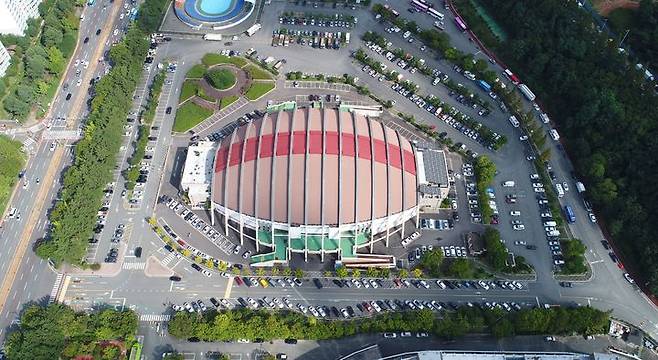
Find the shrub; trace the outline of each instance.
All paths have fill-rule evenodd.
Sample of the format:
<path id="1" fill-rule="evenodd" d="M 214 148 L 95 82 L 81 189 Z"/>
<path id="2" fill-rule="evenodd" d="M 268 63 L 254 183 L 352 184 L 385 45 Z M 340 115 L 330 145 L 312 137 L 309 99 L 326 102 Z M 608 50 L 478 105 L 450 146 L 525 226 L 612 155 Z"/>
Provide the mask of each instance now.
<path id="1" fill-rule="evenodd" d="M 215 69 L 207 72 L 205 76 L 206 79 L 210 85 L 217 89 L 223 90 L 231 87 L 235 84 L 236 80 L 235 75 L 230 70 L 224 69 Z"/>

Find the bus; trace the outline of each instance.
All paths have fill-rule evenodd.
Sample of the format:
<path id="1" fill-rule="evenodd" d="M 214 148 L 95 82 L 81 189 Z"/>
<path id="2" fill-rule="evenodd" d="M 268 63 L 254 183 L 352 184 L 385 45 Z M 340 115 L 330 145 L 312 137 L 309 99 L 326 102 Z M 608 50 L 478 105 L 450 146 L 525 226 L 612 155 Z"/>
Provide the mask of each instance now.
<path id="1" fill-rule="evenodd" d="M 467 30 L 467 26 L 465 22 L 458 16 L 456 16 L 455 19 L 455 24 L 457 25 L 458 29 L 462 31 L 466 31 Z"/>
<path id="2" fill-rule="evenodd" d="M 428 14 L 433 17 L 441 21 L 445 20 L 444 19 L 444 14 L 438 11 L 433 8 L 429 8 L 427 11 Z"/>
<path id="3" fill-rule="evenodd" d="M 524 84 L 517 85 L 519 89 L 523 94 L 529 101 L 534 101 L 536 97 L 534 93 Z"/>
<path id="4" fill-rule="evenodd" d="M 487 92 L 491 92 L 492 88 L 491 87 L 486 81 L 482 80 L 478 80 L 477 83 L 481 88 Z"/>
<path id="5" fill-rule="evenodd" d="M 575 214 L 573 211 L 573 210 L 570 205 L 565 205 L 564 210 L 565 210 L 565 214 L 569 223 L 575 223 L 576 219 Z"/>
<path id="6" fill-rule="evenodd" d="M 417 9 L 418 10 L 424 12 L 428 11 L 429 7 L 428 5 L 418 0 L 411 0 L 411 5 Z"/>

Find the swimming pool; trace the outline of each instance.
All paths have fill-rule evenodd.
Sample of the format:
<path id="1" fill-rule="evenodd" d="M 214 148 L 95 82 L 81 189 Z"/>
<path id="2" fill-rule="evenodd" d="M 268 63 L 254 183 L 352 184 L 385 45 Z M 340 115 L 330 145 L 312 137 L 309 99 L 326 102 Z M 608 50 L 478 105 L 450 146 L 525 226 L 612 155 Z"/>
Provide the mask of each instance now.
<path id="1" fill-rule="evenodd" d="M 232 3 L 232 0 L 199 0 L 198 2 L 199 10 L 204 13 L 210 15 L 218 15 L 223 14 L 228 11 Z"/>

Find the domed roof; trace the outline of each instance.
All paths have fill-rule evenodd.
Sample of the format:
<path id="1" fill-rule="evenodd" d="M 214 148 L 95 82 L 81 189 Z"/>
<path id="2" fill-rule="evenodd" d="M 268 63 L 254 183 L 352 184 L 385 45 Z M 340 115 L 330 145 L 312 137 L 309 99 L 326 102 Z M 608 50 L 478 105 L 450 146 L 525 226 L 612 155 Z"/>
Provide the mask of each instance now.
<path id="1" fill-rule="evenodd" d="M 417 206 L 417 185 L 414 149 L 408 140 L 378 121 L 357 114 L 330 109 L 307 108 L 268 114 L 263 118 L 240 127 L 221 141 L 217 151 L 212 189 L 212 200 L 218 205 L 244 215 L 264 220 L 301 225 L 336 225 L 358 223 L 393 215 Z"/>

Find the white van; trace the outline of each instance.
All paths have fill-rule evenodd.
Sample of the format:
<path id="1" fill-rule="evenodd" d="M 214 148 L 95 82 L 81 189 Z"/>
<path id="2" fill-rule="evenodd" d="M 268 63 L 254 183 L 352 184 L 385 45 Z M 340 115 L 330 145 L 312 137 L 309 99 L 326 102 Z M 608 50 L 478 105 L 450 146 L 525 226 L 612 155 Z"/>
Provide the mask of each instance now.
<path id="1" fill-rule="evenodd" d="M 510 123 L 516 128 L 518 128 L 520 124 L 516 117 L 513 114 L 509 119 Z"/>
<path id="2" fill-rule="evenodd" d="M 558 141 L 560 138 L 560 137 L 556 129 L 551 129 L 549 133 L 551 137 L 554 141 Z"/>
<path id="3" fill-rule="evenodd" d="M 513 187 L 515 186 L 515 182 L 513 181 L 506 181 L 502 183 L 502 186 L 505 187 Z"/>
<path id="4" fill-rule="evenodd" d="M 541 113 L 539 116 L 543 123 L 547 124 L 551 121 L 550 120 L 547 114 L 545 113 Z"/>
<path id="5" fill-rule="evenodd" d="M 548 221 L 543 223 L 545 227 L 556 227 L 557 225 L 558 224 L 554 221 Z"/>

